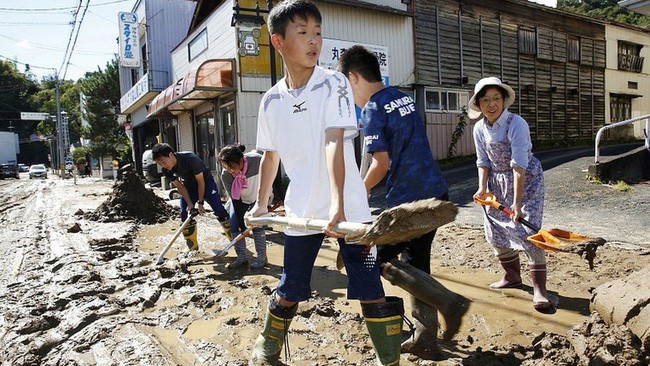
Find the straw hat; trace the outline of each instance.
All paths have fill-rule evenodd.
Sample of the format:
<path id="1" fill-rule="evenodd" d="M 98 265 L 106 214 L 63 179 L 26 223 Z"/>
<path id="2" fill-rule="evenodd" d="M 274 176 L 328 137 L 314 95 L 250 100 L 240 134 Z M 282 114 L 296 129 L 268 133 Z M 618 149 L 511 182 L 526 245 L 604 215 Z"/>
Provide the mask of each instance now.
<path id="1" fill-rule="evenodd" d="M 499 78 L 495 77 L 487 77 L 478 81 L 478 82 L 475 86 L 473 95 L 470 99 L 468 105 L 468 117 L 471 119 L 478 119 L 482 114 L 480 109 L 475 103 L 475 98 L 478 93 L 484 88 L 488 86 L 500 86 L 508 92 L 508 96 L 509 97 L 505 98 L 503 108 L 506 109 L 514 103 L 515 97 L 515 93 L 513 89 L 508 85 L 503 83 Z"/>

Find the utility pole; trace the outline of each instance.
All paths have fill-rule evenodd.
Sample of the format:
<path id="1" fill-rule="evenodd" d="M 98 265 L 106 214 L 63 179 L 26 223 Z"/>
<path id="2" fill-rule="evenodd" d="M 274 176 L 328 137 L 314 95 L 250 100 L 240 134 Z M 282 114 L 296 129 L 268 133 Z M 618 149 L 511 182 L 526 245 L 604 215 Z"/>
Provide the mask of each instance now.
<path id="1" fill-rule="evenodd" d="M 62 133 L 62 121 L 60 97 L 60 83 L 58 77 L 58 72 L 55 72 L 55 88 L 56 110 L 57 149 L 57 155 L 58 157 L 57 162 L 58 164 L 57 169 L 61 178 L 64 179 L 64 169 L 65 167 L 63 161 Z"/>
<path id="2" fill-rule="evenodd" d="M 60 90 L 61 82 L 58 77 L 58 72 L 55 72 L 55 92 L 57 115 L 56 125 L 57 129 L 58 165 L 58 169 L 61 179 L 65 179 L 65 163 L 66 151 L 70 146 L 69 137 L 68 121 L 67 116 L 64 117 L 61 109 Z"/>

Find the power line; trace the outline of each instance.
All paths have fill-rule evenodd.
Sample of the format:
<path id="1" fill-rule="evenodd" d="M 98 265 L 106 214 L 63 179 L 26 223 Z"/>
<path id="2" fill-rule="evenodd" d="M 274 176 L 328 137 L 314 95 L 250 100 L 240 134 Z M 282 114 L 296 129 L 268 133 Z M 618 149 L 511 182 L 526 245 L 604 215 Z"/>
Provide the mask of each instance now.
<path id="1" fill-rule="evenodd" d="M 67 67 L 66 62 L 70 59 L 72 52 L 71 50 L 72 40 L 76 29 L 78 34 L 77 18 L 79 14 L 79 11 L 83 3 L 83 0 L 79 0 L 79 4 L 74 12 L 74 16 L 72 24 L 74 25 L 70 33 L 63 60 L 61 65 L 59 69 L 63 71 L 63 75 L 65 75 L 64 67 L 67 72 Z M 62 79 L 66 78 L 62 75 Z"/>
<path id="2" fill-rule="evenodd" d="M 0 11 L 15 12 L 41 12 L 54 11 L 73 10 L 77 7 L 62 7 L 58 8 L 0 8 Z M 113 4 L 118 3 L 130 1 L 131 0 L 117 0 L 103 3 L 93 4 L 92 6 L 94 7 Z"/>
<path id="3" fill-rule="evenodd" d="M 55 70 L 56 73 L 56 68 L 48 67 L 34 66 L 36 65 L 24 63 L 8 57 L 1 55 L 0 56 L 1 57 L 12 62 L 23 65 L 28 66 L 31 68 L 43 69 L 50 70 Z"/>
<path id="4" fill-rule="evenodd" d="M 47 22 L 46 22 L 0 22 L 0 26 L 6 25 L 7 26 L 42 26 L 61 25 L 69 25 L 70 23 Z"/>

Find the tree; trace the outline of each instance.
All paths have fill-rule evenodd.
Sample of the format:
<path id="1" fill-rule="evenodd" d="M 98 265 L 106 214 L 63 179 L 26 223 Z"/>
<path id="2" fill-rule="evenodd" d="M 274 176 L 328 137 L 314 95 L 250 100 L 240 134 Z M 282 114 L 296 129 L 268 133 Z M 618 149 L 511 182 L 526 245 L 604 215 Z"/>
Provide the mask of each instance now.
<path id="1" fill-rule="evenodd" d="M 558 0 L 557 5 L 558 9 L 591 17 L 601 19 L 627 24 L 650 29 L 650 17 L 636 13 L 618 5 L 618 0 Z"/>
<path id="2" fill-rule="evenodd" d="M 90 125 L 88 136 L 92 142 L 92 146 L 93 155 L 98 156 L 106 156 L 117 157 L 117 146 L 124 144 L 128 144 L 128 140 L 122 127 L 118 125 L 116 111 L 118 110 L 120 98 L 118 65 L 116 59 L 107 63 L 105 70 L 97 69 L 99 70 L 94 72 L 87 72 L 83 78 L 79 80 L 79 87 L 86 97 L 85 108 L 86 115 L 84 116 Z"/>
<path id="3" fill-rule="evenodd" d="M 36 128 L 38 121 L 21 120 L 20 112 L 28 112 L 39 111 L 38 106 L 31 101 L 30 97 L 38 91 L 39 84 L 18 71 L 16 66 L 13 62 L 0 60 L 0 131 L 12 131 L 17 134 L 21 142 L 20 147 L 19 162 L 24 163 L 47 162 L 48 147 L 45 144 L 40 142 L 28 143 L 30 135 L 36 133 Z"/>

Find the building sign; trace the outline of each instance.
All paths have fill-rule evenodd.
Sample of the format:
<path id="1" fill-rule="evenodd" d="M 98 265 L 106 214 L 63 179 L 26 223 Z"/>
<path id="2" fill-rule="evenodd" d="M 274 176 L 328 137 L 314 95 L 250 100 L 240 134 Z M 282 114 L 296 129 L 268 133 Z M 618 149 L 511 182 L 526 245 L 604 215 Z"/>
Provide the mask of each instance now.
<path id="1" fill-rule="evenodd" d="M 246 22 L 238 24 L 238 53 L 241 57 L 250 56 L 259 56 L 260 52 L 260 48 L 258 42 L 258 38 L 261 36 L 260 25 Z"/>
<path id="2" fill-rule="evenodd" d="M 120 12 L 118 13 L 119 33 L 119 45 L 120 51 L 119 56 L 120 66 L 131 68 L 139 68 L 141 63 L 140 56 L 140 52 L 137 15 L 134 13 Z"/>
<path id="3" fill-rule="evenodd" d="M 49 113 L 31 112 L 20 112 L 21 114 L 21 120 L 36 120 L 40 121 L 49 119 L 50 117 Z"/>
<path id="4" fill-rule="evenodd" d="M 148 74 L 145 74 L 130 90 L 121 97 L 120 102 L 120 109 L 121 113 L 123 113 L 136 102 L 142 98 L 145 94 L 149 92 Z"/>
<path id="5" fill-rule="evenodd" d="M 376 55 L 379 62 L 382 78 L 385 85 L 389 87 L 389 72 L 388 49 L 387 47 L 340 40 L 323 38 L 323 43 L 318 62 L 320 66 L 329 69 L 336 69 L 337 63 L 340 57 L 345 51 L 347 49 L 355 45 L 359 45 L 363 46 Z"/>

